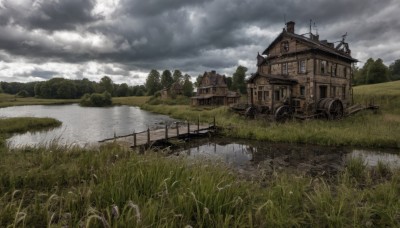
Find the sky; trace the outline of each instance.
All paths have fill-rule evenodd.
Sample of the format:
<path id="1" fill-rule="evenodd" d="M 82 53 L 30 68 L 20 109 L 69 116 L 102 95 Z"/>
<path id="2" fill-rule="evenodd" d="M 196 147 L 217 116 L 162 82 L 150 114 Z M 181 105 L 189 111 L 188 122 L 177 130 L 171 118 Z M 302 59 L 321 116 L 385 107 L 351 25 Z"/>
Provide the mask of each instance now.
<path id="1" fill-rule="evenodd" d="M 400 57 L 400 0 L 291 0 L 287 1 L 281 0 L 0 0 L 0 81 L 14 82 L 44 81 L 55 77 L 74 79 L 88 78 L 93 81 L 98 81 L 107 74 L 115 83 L 126 83 L 130 85 L 139 85 L 144 83 L 150 70 L 155 69 L 162 71 L 179 69 L 195 78 L 206 71 L 216 70 L 220 74 L 231 76 L 239 64 L 248 68 L 248 74 L 256 71 L 256 55 L 264 50 L 279 34 L 285 26 L 285 21 L 296 21 L 295 33 L 300 34 L 308 33 L 311 18 L 313 33 L 319 33 L 321 40 L 326 39 L 332 42 L 341 40 L 342 35 L 347 33 L 346 39 L 352 52 L 352 56 L 360 61 L 357 65 L 362 66 L 368 58 L 381 58 L 387 66 Z"/>

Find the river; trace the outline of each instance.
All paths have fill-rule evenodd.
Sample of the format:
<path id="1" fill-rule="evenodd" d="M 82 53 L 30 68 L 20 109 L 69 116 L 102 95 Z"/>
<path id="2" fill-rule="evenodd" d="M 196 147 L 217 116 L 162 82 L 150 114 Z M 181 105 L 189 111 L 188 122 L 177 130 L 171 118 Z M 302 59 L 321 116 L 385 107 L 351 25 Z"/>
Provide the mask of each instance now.
<path id="1" fill-rule="evenodd" d="M 151 129 L 163 127 L 166 124 L 170 124 L 176 120 L 167 116 L 152 113 L 142 110 L 138 107 L 124 106 L 103 107 L 99 108 L 95 107 L 82 107 L 76 104 L 70 105 L 46 105 L 20 106 L 0 108 L 0 118 L 7 117 L 49 117 L 54 118 L 62 122 L 62 126 L 49 130 L 37 132 L 30 132 L 23 134 L 17 134 L 7 140 L 10 147 L 46 145 L 54 141 L 63 145 L 77 145 L 81 146 L 92 145 L 98 141 L 106 138 L 110 138 L 114 136 L 114 132 L 118 135 L 124 135 L 132 133 L 134 130 L 138 132 L 146 130 L 148 127 Z"/>

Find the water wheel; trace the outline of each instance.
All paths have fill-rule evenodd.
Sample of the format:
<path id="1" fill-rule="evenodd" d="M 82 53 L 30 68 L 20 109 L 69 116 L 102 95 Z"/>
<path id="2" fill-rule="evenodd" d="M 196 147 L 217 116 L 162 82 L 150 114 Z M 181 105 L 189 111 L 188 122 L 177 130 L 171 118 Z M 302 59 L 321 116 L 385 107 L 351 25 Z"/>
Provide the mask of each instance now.
<path id="1" fill-rule="evenodd" d="M 257 108 L 253 106 L 251 106 L 247 108 L 245 112 L 245 116 L 248 118 L 254 119 L 257 116 L 258 112 Z"/>
<path id="2" fill-rule="evenodd" d="M 291 108 L 287 105 L 283 105 L 279 107 L 278 107 L 275 112 L 274 117 L 277 122 L 284 122 L 290 118 L 291 118 L 292 114 L 292 112 Z"/>
<path id="3" fill-rule="evenodd" d="M 342 118 L 344 114 L 344 110 L 342 102 L 338 99 L 335 99 L 330 102 L 329 103 L 327 112 L 329 117 L 329 119 L 334 119 L 332 120 L 340 119 Z"/>

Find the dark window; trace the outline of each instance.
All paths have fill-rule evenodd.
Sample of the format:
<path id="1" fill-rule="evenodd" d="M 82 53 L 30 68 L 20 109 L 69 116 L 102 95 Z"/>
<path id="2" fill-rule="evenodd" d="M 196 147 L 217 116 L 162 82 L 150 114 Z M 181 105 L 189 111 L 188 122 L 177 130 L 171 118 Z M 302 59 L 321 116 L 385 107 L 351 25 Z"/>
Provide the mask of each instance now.
<path id="1" fill-rule="evenodd" d="M 282 66 L 282 74 L 284 75 L 288 75 L 288 63 L 283 63 Z"/>
<path id="2" fill-rule="evenodd" d="M 343 70 L 343 77 L 345 77 L 346 79 L 347 75 L 347 67 L 344 67 Z"/>
<path id="3" fill-rule="evenodd" d="M 326 73 L 326 69 L 327 63 L 324 59 L 323 61 L 322 59 L 320 67 L 321 74 L 325 74 Z"/>
<path id="4" fill-rule="evenodd" d="M 334 86 L 332 86 L 332 92 L 331 96 L 334 97 L 336 97 L 336 87 Z"/>
<path id="5" fill-rule="evenodd" d="M 288 52 L 289 50 L 289 42 L 287 41 L 283 41 L 281 44 L 281 52 Z"/>
<path id="6" fill-rule="evenodd" d="M 321 86 L 319 87 L 320 91 L 320 98 L 326 98 L 327 96 L 327 86 Z"/>
<path id="7" fill-rule="evenodd" d="M 275 100 L 280 100 L 280 93 L 278 89 L 277 91 L 276 89 L 275 94 L 274 96 Z"/>
<path id="8" fill-rule="evenodd" d="M 305 96 L 305 86 L 300 86 L 300 94 L 301 96 Z"/>
<path id="9" fill-rule="evenodd" d="M 305 60 L 301 60 L 300 62 L 299 60 L 299 67 L 298 72 L 301 73 L 306 73 L 306 61 Z"/>
<path id="10" fill-rule="evenodd" d="M 343 86 L 342 89 L 342 99 L 346 99 L 346 86 Z"/>
<path id="11" fill-rule="evenodd" d="M 332 64 L 332 76 L 338 76 L 336 75 L 337 69 L 337 64 Z"/>

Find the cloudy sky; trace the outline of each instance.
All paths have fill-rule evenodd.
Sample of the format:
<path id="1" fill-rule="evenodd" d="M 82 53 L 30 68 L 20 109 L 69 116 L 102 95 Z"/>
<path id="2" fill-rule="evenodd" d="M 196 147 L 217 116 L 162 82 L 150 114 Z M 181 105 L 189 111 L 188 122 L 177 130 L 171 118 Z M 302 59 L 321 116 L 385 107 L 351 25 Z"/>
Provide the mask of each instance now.
<path id="1" fill-rule="evenodd" d="M 255 58 L 258 52 L 262 52 L 268 45 L 282 30 L 285 19 L 296 21 L 296 33 L 300 34 L 308 32 L 309 20 L 316 21 L 315 33 L 317 29 L 321 39 L 337 42 L 345 32 L 354 58 L 360 59 L 360 66 L 369 58 L 382 58 L 387 65 L 400 58 L 400 0 L 304 0 L 300 1 L 266 0 L 0 0 L 0 81 L 16 81 L 21 82 L 45 80 L 55 77 L 75 79 L 88 78 L 97 82 L 104 75 L 110 76 L 114 82 L 132 85 L 142 84 L 150 70 L 178 69 L 195 77 L 204 71 L 215 70 L 221 74 L 231 75 L 239 64 L 249 68 L 249 73 L 255 71 Z"/>

